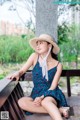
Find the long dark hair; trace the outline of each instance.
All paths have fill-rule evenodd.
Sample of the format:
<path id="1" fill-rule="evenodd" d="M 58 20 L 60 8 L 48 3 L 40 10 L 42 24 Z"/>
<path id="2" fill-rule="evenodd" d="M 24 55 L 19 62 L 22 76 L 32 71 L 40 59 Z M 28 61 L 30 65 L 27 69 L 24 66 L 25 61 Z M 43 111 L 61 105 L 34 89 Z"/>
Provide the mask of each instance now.
<path id="1" fill-rule="evenodd" d="M 54 46 L 52 46 L 51 50 L 51 54 L 52 58 L 55 58 L 53 59 L 58 60 L 58 56 L 54 53 L 53 52 Z M 49 42 L 46 43 L 51 44 Z"/>
<path id="2" fill-rule="evenodd" d="M 53 53 L 54 46 L 52 46 L 51 50 L 51 54 L 52 58 L 55 58 L 53 59 L 58 60 L 58 56 L 57 55 Z"/>

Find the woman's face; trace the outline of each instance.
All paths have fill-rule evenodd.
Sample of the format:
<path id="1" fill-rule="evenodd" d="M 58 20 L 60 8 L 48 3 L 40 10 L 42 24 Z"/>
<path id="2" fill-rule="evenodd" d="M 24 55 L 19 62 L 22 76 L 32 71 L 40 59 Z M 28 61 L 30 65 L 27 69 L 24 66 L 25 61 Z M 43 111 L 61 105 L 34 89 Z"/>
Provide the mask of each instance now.
<path id="1" fill-rule="evenodd" d="M 49 44 L 45 41 L 38 41 L 36 42 L 37 46 L 37 51 L 39 54 L 43 54 L 48 52 L 49 48 Z"/>

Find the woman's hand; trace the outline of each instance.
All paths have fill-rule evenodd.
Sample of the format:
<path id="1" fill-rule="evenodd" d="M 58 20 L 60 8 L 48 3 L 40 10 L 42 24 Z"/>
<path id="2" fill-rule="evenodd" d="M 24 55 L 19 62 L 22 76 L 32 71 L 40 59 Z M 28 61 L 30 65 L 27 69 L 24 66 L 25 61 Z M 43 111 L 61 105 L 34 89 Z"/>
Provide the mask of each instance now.
<path id="1" fill-rule="evenodd" d="M 42 97 L 36 97 L 34 100 L 34 104 L 38 106 L 42 105 L 41 104 L 42 99 L 43 101 L 44 96 L 40 96 Z"/>
<path id="2" fill-rule="evenodd" d="M 19 80 L 20 74 L 19 76 L 19 72 L 16 72 L 11 75 L 7 76 L 7 79 L 13 80 L 14 79 Z"/>

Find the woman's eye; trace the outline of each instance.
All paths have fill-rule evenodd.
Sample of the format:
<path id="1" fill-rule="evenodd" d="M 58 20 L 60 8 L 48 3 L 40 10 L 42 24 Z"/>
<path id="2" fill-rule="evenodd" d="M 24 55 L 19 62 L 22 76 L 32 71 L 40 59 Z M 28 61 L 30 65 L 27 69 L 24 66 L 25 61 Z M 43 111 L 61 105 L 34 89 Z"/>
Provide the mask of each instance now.
<path id="1" fill-rule="evenodd" d="M 42 44 L 42 42 L 39 43 Z"/>
<path id="2" fill-rule="evenodd" d="M 43 41 L 41 41 L 41 44 L 43 44 Z"/>

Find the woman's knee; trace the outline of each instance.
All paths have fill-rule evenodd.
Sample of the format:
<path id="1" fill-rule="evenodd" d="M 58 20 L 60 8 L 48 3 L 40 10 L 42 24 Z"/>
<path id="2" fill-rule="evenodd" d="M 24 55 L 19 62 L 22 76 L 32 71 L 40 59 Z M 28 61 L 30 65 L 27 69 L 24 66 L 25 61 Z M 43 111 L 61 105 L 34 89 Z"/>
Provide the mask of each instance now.
<path id="1" fill-rule="evenodd" d="M 19 99 L 18 102 L 19 107 L 23 109 L 25 105 L 25 98 L 23 97 Z"/>
<path id="2" fill-rule="evenodd" d="M 43 99 L 41 103 L 42 106 L 44 106 L 48 105 L 49 102 L 53 102 L 52 103 L 57 105 L 57 104 L 54 98 L 48 97 L 47 97 Z"/>
<path id="3" fill-rule="evenodd" d="M 44 106 L 48 104 L 48 102 L 50 102 L 49 98 L 47 97 L 43 99 L 41 103 L 42 106 Z"/>
<path id="4" fill-rule="evenodd" d="M 18 102 L 19 107 L 23 109 L 27 106 L 28 102 L 28 101 L 33 100 L 31 98 L 27 97 L 23 97 L 19 99 Z"/>

